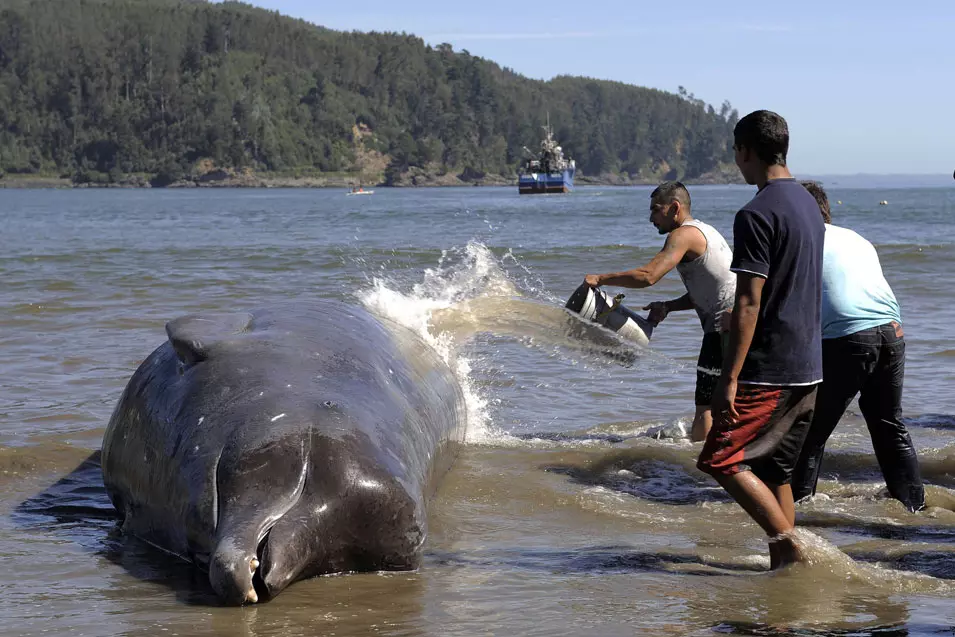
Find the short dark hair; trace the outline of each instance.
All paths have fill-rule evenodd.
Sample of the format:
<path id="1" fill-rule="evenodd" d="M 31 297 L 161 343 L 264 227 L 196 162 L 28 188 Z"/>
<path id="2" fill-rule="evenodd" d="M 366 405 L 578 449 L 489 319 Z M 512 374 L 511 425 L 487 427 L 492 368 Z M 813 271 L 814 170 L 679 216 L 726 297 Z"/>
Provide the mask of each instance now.
<path id="1" fill-rule="evenodd" d="M 751 113 L 739 120 L 734 129 L 734 140 L 737 148 L 742 146 L 754 151 L 759 159 L 768 165 L 786 166 L 786 162 L 789 145 L 789 132 L 786 120 L 776 113 L 766 110 L 759 110 Z"/>
<path id="2" fill-rule="evenodd" d="M 815 199 L 819 207 L 825 223 L 831 224 L 831 213 L 830 204 L 826 192 L 820 183 L 813 181 L 801 181 L 800 183 Z"/>
<path id="3" fill-rule="evenodd" d="M 667 181 L 660 184 L 650 195 L 651 203 L 669 203 L 678 200 L 685 209 L 690 210 L 691 206 L 691 200 L 690 195 L 685 185 L 679 181 Z"/>

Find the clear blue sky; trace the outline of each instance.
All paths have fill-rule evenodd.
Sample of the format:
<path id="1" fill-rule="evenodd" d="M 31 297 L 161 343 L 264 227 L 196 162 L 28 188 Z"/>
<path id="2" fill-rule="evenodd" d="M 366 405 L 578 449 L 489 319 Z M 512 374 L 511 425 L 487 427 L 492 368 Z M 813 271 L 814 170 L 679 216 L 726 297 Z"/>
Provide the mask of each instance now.
<path id="1" fill-rule="evenodd" d="M 557 74 L 581 75 L 674 91 L 680 85 L 717 108 L 726 99 L 743 114 L 763 107 L 780 113 L 788 120 L 791 134 L 790 167 L 798 174 L 894 173 L 951 174 L 955 167 L 955 0 L 892 1 L 820 0 L 776 4 L 746 0 L 665 2 L 554 0 L 525 3 L 501 0 L 475 2 L 363 0 L 353 2 L 298 0 L 252 0 L 254 4 L 338 30 L 411 32 L 431 44 L 446 42 L 534 78 L 548 79 Z"/>

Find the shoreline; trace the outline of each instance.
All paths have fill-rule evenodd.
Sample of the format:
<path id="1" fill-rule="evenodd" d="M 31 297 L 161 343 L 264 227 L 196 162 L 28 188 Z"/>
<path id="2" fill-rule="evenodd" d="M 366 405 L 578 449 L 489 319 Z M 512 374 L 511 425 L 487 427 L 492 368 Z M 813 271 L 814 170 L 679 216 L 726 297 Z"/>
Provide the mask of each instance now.
<path id="1" fill-rule="evenodd" d="M 214 179 L 197 178 L 177 181 L 164 186 L 154 186 L 144 177 L 135 177 L 112 183 L 78 183 L 69 178 L 42 176 L 7 175 L 0 179 L 0 189 L 135 189 L 248 188 L 309 188 L 350 189 L 358 184 L 358 178 L 337 176 L 289 177 L 262 175 L 231 176 Z M 366 189 L 384 189 L 468 187 L 517 187 L 517 178 L 495 177 L 465 180 L 449 175 L 434 179 L 411 179 L 399 184 L 373 183 L 362 183 Z M 648 179 L 633 179 L 620 176 L 590 177 L 582 176 L 575 180 L 575 187 L 596 186 L 650 186 L 659 184 L 662 180 Z M 712 185 L 744 185 L 744 181 L 715 178 L 683 179 L 687 186 Z"/>

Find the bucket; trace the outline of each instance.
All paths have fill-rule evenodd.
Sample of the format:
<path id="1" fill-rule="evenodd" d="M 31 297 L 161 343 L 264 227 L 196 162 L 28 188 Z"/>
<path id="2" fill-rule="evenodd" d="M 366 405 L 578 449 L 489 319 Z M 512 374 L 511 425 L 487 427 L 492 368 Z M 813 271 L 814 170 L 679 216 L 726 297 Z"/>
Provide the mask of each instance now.
<path id="1" fill-rule="evenodd" d="M 584 283 L 579 286 L 570 297 L 565 305 L 567 309 L 578 314 L 585 319 L 599 324 L 615 332 L 623 338 L 642 344 L 648 344 L 654 325 L 643 317 L 616 301 L 601 289 L 592 287 Z"/>

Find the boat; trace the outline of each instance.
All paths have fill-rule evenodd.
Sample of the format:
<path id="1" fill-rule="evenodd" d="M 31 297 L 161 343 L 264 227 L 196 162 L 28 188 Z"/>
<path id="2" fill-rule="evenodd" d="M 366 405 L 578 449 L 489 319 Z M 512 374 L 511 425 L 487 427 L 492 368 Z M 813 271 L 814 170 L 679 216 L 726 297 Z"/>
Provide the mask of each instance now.
<path id="1" fill-rule="evenodd" d="M 564 157 L 563 151 L 554 138 L 548 117 L 547 125 L 543 127 L 545 135 L 540 144 L 540 150 L 537 156 L 524 146 L 524 150 L 531 156 L 523 164 L 519 173 L 518 186 L 519 194 L 567 193 L 573 191 L 576 168 L 575 160 Z"/>
<path id="2" fill-rule="evenodd" d="M 366 190 L 359 186 L 357 187 L 353 187 L 351 191 L 346 193 L 346 196 L 357 195 L 369 195 L 374 194 L 374 190 Z"/>

